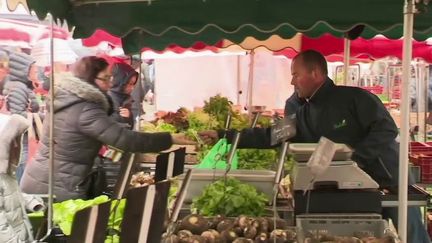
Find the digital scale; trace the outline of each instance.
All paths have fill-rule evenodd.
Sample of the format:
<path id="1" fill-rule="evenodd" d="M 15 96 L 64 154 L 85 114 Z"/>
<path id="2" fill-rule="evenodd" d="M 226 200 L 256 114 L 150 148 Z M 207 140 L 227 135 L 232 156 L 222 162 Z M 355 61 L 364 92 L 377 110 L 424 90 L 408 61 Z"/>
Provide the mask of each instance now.
<path id="1" fill-rule="evenodd" d="M 295 190 L 302 190 L 315 189 L 320 186 L 333 186 L 338 189 L 378 189 L 379 185 L 365 172 L 353 161 L 333 161 L 325 172 L 317 177 L 316 178 L 314 184 L 311 189 L 309 185 L 313 178 L 313 176 L 308 166 L 304 162 L 303 164 L 299 163 L 298 165 L 297 172 L 295 176 L 293 185 Z"/>
<path id="2" fill-rule="evenodd" d="M 310 160 L 311 156 L 318 147 L 318 143 L 296 144 L 289 144 L 289 151 L 297 162 L 297 167 L 294 175 L 293 176 L 293 184 L 294 190 L 299 190 L 303 191 L 316 189 L 320 187 L 332 187 L 338 189 L 378 189 L 379 185 L 353 161 L 350 160 L 353 150 L 344 144 L 335 144 L 336 149 L 334 155 L 330 164 L 323 173 L 314 177 L 314 176 L 310 168 L 306 162 Z"/>
<path id="3" fill-rule="evenodd" d="M 375 181 L 353 161 L 350 160 L 354 150 L 343 144 L 336 144 L 325 138 L 321 138 L 319 143 L 297 144 L 290 144 L 289 151 L 297 162 L 297 166 L 293 172 L 294 207 L 295 215 L 315 213 L 380 213 L 382 209 L 381 202 L 381 194 L 378 183 Z"/>

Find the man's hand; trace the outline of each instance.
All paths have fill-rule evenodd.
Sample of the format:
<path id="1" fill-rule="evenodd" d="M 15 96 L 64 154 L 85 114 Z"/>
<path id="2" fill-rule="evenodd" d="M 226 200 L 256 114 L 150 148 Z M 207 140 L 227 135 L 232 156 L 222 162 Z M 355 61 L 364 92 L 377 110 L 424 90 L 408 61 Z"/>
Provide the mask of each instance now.
<path id="1" fill-rule="evenodd" d="M 196 145 L 196 142 L 186 137 L 185 134 L 181 133 L 177 133 L 175 134 L 171 134 L 172 142 L 173 144 L 182 145 Z"/>
<path id="2" fill-rule="evenodd" d="M 209 144 L 211 145 L 216 143 L 219 138 L 218 135 L 217 131 L 213 130 L 210 130 L 206 131 L 198 132 L 198 134 L 201 139 L 205 144 Z"/>
<path id="3" fill-rule="evenodd" d="M 128 118 L 129 118 L 131 114 L 129 109 L 120 107 L 119 109 L 119 113 L 121 117 Z"/>

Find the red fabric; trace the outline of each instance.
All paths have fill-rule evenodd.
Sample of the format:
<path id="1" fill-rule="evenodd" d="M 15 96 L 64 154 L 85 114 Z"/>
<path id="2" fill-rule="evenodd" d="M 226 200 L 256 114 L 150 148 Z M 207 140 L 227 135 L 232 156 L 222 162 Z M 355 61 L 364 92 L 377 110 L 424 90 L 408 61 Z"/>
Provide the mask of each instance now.
<path id="1" fill-rule="evenodd" d="M 121 47 L 122 45 L 121 38 L 113 35 L 103 30 L 97 29 L 90 37 L 82 39 L 82 42 L 84 46 L 91 47 L 97 46 L 99 44 L 104 41 L 109 42 L 112 46 L 117 47 Z"/>
<path id="2" fill-rule="evenodd" d="M 207 45 L 206 43 L 202 42 L 199 41 L 194 43 L 192 46 L 188 47 L 184 47 L 174 44 L 172 44 L 167 47 L 163 50 L 159 51 L 154 51 L 157 53 L 162 53 L 166 51 L 170 51 L 175 53 L 180 54 L 186 51 L 202 51 L 209 50 L 216 53 L 220 50 L 218 49 L 223 47 L 223 40 L 222 40 L 215 43 L 217 44 L 211 45 Z M 141 50 L 142 52 L 152 50 L 151 48 L 142 48 Z"/>
<path id="3" fill-rule="evenodd" d="M 275 52 L 274 51 L 274 55 L 281 55 L 286 56 L 286 57 L 291 59 L 295 57 L 298 53 L 298 52 L 290 48 L 288 48 L 283 50 Z M 361 55 L 357 57 L 351 57 L 350 60 L 350 64 L 355 64 L 359 62 L 371 62 L 372 60 L 369 56 L 365 55 Z M 331 54 L 333 55 L 328 55 L 326 56 L 326 60 L 329 62 L 343 62 L 343 54 Z"/>
<path id="4" fill-rule="evenodd" d="M 107 42 L 113 47 L 122 47 L 122 42 L 121 38 L 113 35 L 101 29 L 97 29 L 90 37 L 82 39 L 83 46 L 92 47 L 99 45 L 102 42 Z M 213 45 L 207 45 L 206 43 L 198 41 L 189 47 L 184 47 L 174 44 L 167 46 L 164 50 L 155 52 L 160 53 L 167 51 L 171 51 L 177 53 L 182 53 L 186 51 L 193 51 L 210 50 L 214 52 L 218 52 L 218 49 L 223 47 L 223 42 L 222 40 Z M 153 50 L 150 48 L 144 48 L 141 51 Z M 120 59 L 115 61 L 121 61 Z"/>
<path id="5" fill-rule="evenodd" d="M 7 40 L 20 41 L 29 42 L 31 41 L 31 37 L 30 34 L 14 29 L 0 29 L 0 39 L 3 40 Z"/>
<path id="6" fill-rule="evenodd" d="M 391 40 L 381 36 L 377 36 L 369 40 L 360 38 L 351 41 L 351 56 L 354 57 L 369 56 L 374 59 L 392 56 L 402 59 L 402 54 L 403 40 Z M 338 38 L 329 34 L 325 34 L 318 38 L 312 38 L 302 35 L 301 50 L 313 49 L 318 51 L 327 56 L 331 54 L 343 54 L 344 50 L 344 42 L 343 38 Z M 427 62 L 432 63 L 432 46 L 425 42 L 413 41 L 413 58 L 422 58 Z"/>
<path id="7" fill-rule="evenodd" d="M 42 24 L 38 24 L 29 22 L 16 20 L 0 18 L 0 40 L 10 40 L 31 43 L 40 39 L 47 38 L 49 37 L 50 27 Z M 58 27 L 54 27 L 53 33 L 55 38 L 67 39 L 70 35 L 68 31 Z"/>
<path id="8" fill-rule="evenodd" d="M 116 63 L 121 63 L 130 64 L 130 62 L 128 58 L 122 57 L 118 57 L 110 56 L 104 53 L 100 54 L 99 54 L 96 56 L 106 59 L 109 64 L 109 66 L 111 66 Z"/>
<path id="9" fill-rule="evenodd" d="M 70 36 L 70 34 L 66 31 L 62 29 L 56 28 L 54 28 L 53 34 L 53 38 L 60 39 L 62 39 L 67 40 Z M 50 38 L 50 30 L 51 29 L 47 28 L 45 33 L 39 38 L 39 40 L 44 39 Z"/>

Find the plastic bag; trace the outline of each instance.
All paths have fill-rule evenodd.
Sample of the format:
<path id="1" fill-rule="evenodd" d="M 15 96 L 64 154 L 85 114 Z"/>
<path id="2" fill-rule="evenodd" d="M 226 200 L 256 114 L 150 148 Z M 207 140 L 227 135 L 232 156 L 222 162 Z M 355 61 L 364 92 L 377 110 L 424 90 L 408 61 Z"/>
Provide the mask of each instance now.
<path id="1" fill-rule="evenodd" d="M 230 150 L 231 146 L 228 142 L 226 138 L 222 138 L 215 144 L 205 156 L 204 159 L 194 168 L 207 169 L 226 169 L 227 165 L 227 156 Z M 231 165 L 231 169 L 237 169 L 238 167 L 238 158 L 237 153 L 236 151 Z"/>

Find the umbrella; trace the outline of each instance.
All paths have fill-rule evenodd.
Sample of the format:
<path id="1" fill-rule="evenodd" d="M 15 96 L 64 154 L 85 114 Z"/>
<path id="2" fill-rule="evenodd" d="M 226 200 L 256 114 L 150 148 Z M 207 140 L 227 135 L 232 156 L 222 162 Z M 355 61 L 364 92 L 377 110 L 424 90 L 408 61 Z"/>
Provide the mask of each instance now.
<path id="1" fill-rule="evenodd" d="M 23 48 L 30 48 L 40 39 L 48 37 L 49 33 L 49 27 L 45 25 L 22 21 L 0 18 L 0 45 L 11 46 L 15 46 Z M 54 38 L 66 38 L 70 35 L 67 31 L 60 28 L 55 28 L 53 34 L 54 32 Z"/>
<path id="2" fill-rule="evenodd" d="M 65 64 L 71 64 L 75 62 L 78 57 L 76 53 L 71 49 L 67 40 L 55 38 L 54 40 L 54 58 L 53 62 L 57 62 Z M 51 65 L 51 59 L 50 55 L 51 51 L 51 46 L 50 39 L 45 38 L 36 42 L 31 51 L 31 55 L 36 61 L 36 65 L 43 67 Z"/>

